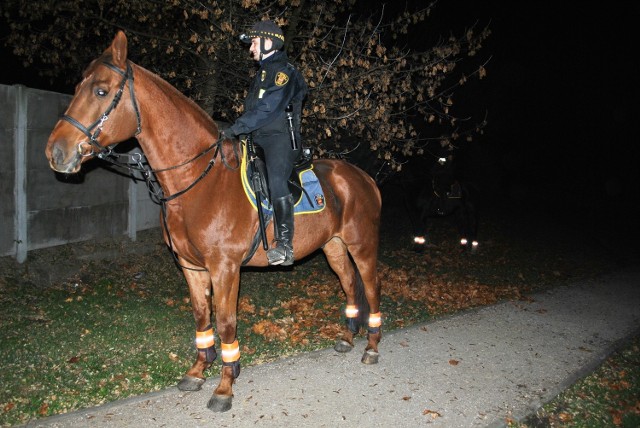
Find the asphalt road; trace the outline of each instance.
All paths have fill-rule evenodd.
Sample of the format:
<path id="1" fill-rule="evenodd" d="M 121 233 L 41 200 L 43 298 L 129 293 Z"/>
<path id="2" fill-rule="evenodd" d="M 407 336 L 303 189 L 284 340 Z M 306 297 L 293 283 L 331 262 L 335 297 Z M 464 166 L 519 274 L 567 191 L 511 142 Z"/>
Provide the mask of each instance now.
<path id="1" fill-rule="evenodd" d="M 68 414 L 35 421 L 26 425 L 30 427 L 355 427 L 363 426 L 379 427 L 469 427 L 504 426 L 507 418 L 521 419 L 595 368 L 612 352 L 627 340 L 640 332 L 640 265 L 595 279 L 578 282 L 534 295 L 530 299 L 500 303 L 385 334 L 380 347 L 380 363 L 370 367 L 359 362 L 366 342 L 358 341 L 355 351 L 343 355 L 329 349 L 297 356 L 258 366 L 244 368 L 235 385 L 233 409 L 221 414 L 210 412 L 205 406 L 217 382 L 217 378 L 210 379 L 199 392 L 185 393 L 174 388 Z"/>

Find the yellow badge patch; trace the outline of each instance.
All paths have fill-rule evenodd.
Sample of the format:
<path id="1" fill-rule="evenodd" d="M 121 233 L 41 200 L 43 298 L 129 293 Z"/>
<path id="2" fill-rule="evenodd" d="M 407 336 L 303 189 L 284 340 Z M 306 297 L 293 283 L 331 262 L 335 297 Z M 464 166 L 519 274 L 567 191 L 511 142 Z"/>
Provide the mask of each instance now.
<path id="1" fill-rule="evenodd" d="M 282 86 L 286 85 L 289 79 L 289 76 L 283 72 L 281 72 L 281 71 L 277 73 L 275 79 L 275 84 L 278 86 Z"/>

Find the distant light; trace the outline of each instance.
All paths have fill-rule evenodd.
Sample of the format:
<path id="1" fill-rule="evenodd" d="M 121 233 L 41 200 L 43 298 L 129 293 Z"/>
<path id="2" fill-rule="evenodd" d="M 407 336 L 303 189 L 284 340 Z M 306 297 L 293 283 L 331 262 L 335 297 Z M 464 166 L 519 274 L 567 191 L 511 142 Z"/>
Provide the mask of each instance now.
<path id="1" fill-rule="evenodd" d="M 424 245 L 426 241 L 426 238 L 423 236 L 417 236 L 415 237 L 414 238 L 414 243 L 418 244 L 419 245 Z"/>
<path id="2" fill-rule="evenodd" d="M 444 165 L 446 163 L 447 159 L 445 157 L 441 157 L 438 159 L 438 163 L 441 163 L 439 164 Z"/>
<path id="3" fill-rule="evenodd" d="M 460 244 L 463 245 L 467 245 L 468 241 L 466 238 L 463 238 L 460 240 Z"/>
<path id="4" fill-rule="evenodd" d="M 472 245 L 473 247 L 477 247 L 479 244 L 479 242 L 474 240 L 473 242 L 472 240 Z"/>

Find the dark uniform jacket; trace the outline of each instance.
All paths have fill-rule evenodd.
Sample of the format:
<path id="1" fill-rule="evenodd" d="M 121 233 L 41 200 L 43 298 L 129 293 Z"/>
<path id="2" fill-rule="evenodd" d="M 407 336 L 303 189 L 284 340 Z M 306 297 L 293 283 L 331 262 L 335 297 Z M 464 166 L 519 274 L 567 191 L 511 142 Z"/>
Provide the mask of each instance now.
<path id="1" fill-rule="evenodd" d="M 290 142 L 289 131 L 285 111 L 288 104 L 293 103 L 294 120 L 296 137 L 300 143 L 300 128 L 302 104 L 308 90 L 307 85 L 299 71 L 292 65 L 288 63 L 288 58 L 285 52 L 277 51 L 270 57 L 263 61 L 251 85 L 244 105 L 245 113 L 237 119 L 231 129 L 236 135 L 252 133 L 254 142 L 261 145 L 277 141 Z"/>

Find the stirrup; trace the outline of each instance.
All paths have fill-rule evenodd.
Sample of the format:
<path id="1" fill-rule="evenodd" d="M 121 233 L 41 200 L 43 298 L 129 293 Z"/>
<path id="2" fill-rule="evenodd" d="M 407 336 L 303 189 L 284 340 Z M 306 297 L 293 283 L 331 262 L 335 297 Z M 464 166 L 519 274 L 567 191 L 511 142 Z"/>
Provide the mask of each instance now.
<path id="1" fill-rule="evenodd" d="M 268 263 L 271 265 L 279 265 L 288 266 L 293 264 L 294 260 L 293 249 L 286 245 L 280 242 L 277 242 L 276 246 L 268 250 L 266 254 L 267 255 Z"/>

